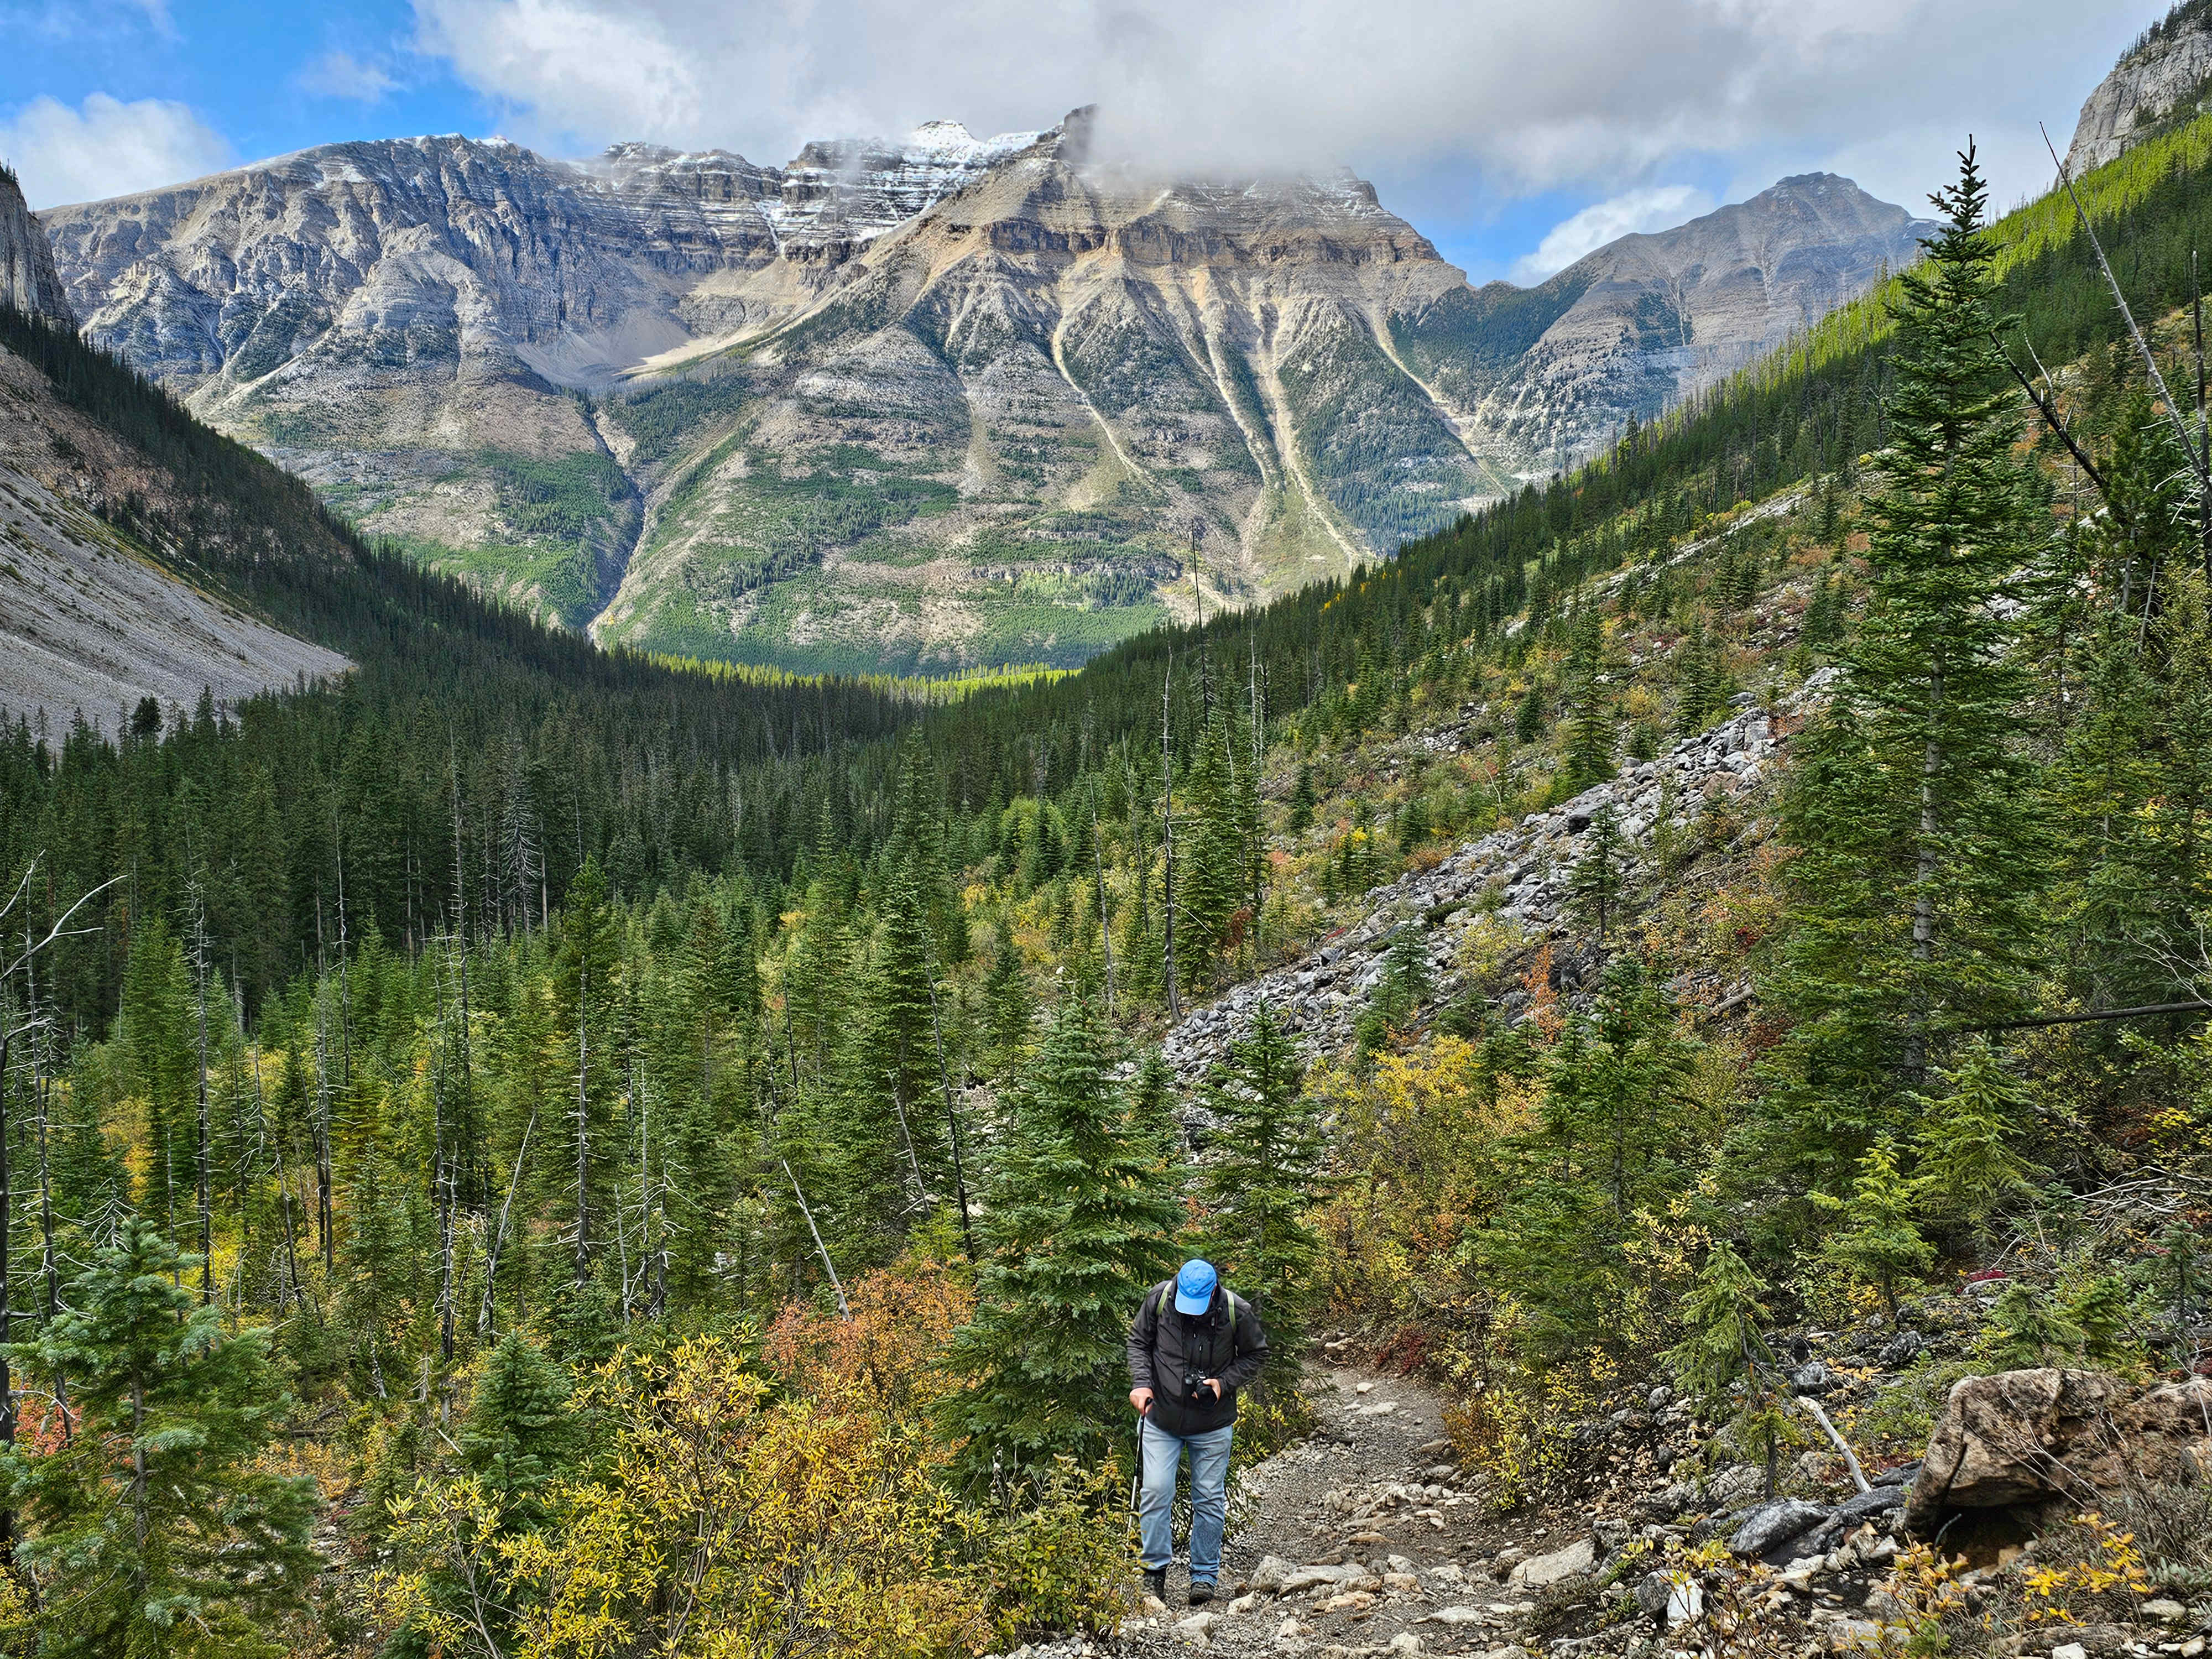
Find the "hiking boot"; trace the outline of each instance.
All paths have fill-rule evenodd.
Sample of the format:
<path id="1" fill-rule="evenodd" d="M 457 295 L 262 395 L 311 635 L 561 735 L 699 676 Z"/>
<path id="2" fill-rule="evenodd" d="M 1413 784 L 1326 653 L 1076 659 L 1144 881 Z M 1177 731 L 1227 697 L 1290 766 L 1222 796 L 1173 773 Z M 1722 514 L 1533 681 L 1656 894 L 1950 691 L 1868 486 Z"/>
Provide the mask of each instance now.
<path id="1" fill-rule="evenodd" d="M 1144 1576 L 1145 1590 L 1146 1594 L 1164 1601 L 1167 1584 L 1167 1568 L 1146 1568 Z"/>
<path id="2" fill-rule="evenodd" d="M 1216 1585 L 1211 1581 L 1193 1581 L 1189 1586 L 1188 1594 L 1188 1604 L 1193 1607 L 1200 1607 L 1211 1602 L 1215 1597 Z"/>

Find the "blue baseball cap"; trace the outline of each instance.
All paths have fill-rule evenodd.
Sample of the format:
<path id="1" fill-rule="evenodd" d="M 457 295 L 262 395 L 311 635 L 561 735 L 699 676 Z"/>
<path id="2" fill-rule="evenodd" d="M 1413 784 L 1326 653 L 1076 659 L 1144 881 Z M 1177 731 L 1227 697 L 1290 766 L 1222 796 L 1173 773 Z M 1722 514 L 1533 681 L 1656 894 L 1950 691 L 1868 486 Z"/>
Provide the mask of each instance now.
<path id="1" fill-rule="evenodd" d="M 1200 1315 L 1209 1310 L 1218 1279 L 1215 1268 L 1206 1261 L 1194 1259 L 1185 1263 L 1177 1277 L 1175 1305 L 1179 1312 L 1188 1315 Z"/>

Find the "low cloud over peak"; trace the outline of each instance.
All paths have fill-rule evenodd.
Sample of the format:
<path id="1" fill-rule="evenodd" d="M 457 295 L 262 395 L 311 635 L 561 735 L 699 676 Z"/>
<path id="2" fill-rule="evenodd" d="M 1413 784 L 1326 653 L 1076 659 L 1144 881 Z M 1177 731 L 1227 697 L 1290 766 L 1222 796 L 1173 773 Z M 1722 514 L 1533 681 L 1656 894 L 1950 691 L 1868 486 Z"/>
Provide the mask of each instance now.
<path id="1" fill-rule="evenodd" d="M 2134 20 L 2084 19 L 2072 0 L 1559 0 L 1474 8 L 1453 0 L 1226 0 L 1200 8 L 1174 0 L 978 0 L 929 8 L 868 0 L 417 0 L 417 44 L 495 104 L 510 128 L 551 146 L 592 147 L 617 137 L 733 148 L 765 161 L 783 159 L 807 137 L 903 131 L 934 117 L 961 119 L 977 133 L 1030 127 L 1078 103 L 1097 102 L 1103 149 L 1195 170 L 1319 166 L 1467 167 L 1503 192 L 1620 181 L 1689 155 L 1720 156 L 1767 179 L 1936 112 L 1962 131 L 2068 119 Z"/>
<path id="2" fill-rule="evenodd" d="M 1545 236 L 1536 250 L 1516 263 L 1511 272 L 1515 280 L 1527 284 L 1540 282 L 1622 235 L 1669 228 L 1711 210 L 1716 204 L 1706 192 L 1692 185 L 1653 185 L 1625 192 L 1587 207 L 1561 222 Z"/>

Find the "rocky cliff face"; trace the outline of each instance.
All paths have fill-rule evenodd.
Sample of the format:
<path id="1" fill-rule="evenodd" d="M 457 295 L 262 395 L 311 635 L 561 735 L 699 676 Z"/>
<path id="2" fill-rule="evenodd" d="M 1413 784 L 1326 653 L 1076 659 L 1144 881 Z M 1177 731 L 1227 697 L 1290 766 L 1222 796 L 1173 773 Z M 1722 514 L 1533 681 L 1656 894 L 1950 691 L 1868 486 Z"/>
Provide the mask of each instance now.
<path id="1" fill-rule="evenodd" d="M 811 144 L 787 167 L 629 144 L 574 165 L 456 137 L 331 146 L 175 188 L 47 214 L 61 269 L 93 337 L 172 383 L 204 417 L 300 470 L 342 508 L 427 559 L 616 641 L 800 667 L 939 669 L 988 660 L 1076 661 L 1168 614 L 1267 596 L 1387 551 L 1727 368 L 1871 280 L 1905 220 L 1839 180 L 1796 181 L 1668 237 L 1629 239 L 1535 290 L 1468 289 L 1462 275 L 1351 174 L 1198 185 L 1093 162 L 1082 111 L 1056 129 L 981 140 L 939 123 L 898 143 Z"/>
<path id="2" fill-rule="evenodd" d="M 2144 34 L 2097 86 L 2083 106 L 2067 156 L 2068 167 L 2075 176 L 2113 160 L 2170 115 L 2201 107 L 2212 75 L 2212 2 L 2185 0 Z"/>
<path id="3" fill-rule="evenodd" d="M 0 301 L 27 314 L 39 316 L 72 331 L 77 325 L 58 276 L 46 233 L 27 208 L 14 173 L 0 167 Z"/>
<path id="4" fill-rule="evenodd" d="M 1501 449 L 1534 466 L 1566 465 L 1600 450 L 1631 417 L 1646 421 L 1680 398 L 1712 385 L 1918 257 L 1917 238 L 1930 228 L 1835 174 L 1788 177 L 1761 194 L 1662 233 L 1629 235 L 1598 250 L 1531 290 L 1499 284 L 1450 299 L 1442 315 L 1421 319 L 1412 342 L 1440 380 L 1462 396 Z"/>

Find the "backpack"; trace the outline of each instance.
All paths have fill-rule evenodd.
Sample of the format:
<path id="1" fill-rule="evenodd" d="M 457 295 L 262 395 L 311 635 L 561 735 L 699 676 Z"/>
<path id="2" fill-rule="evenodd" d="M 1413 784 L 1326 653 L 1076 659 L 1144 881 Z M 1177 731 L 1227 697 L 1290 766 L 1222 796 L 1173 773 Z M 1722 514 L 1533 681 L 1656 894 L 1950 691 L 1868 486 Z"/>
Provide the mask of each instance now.
<path id="1" fill-rule="evenodd" d="M 1176 1280 L 1170 1279 L 1163 1283 L 1156 1293 L 1154 1310 L 1156 1324 L 1165 1316 L 1176 1288 Z M 1228 1333 L 1234 1355 L 1239 1300 L 1236 1293 L 1224 1290 L 1229 1303 Z"/>

